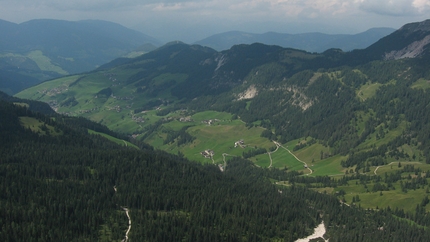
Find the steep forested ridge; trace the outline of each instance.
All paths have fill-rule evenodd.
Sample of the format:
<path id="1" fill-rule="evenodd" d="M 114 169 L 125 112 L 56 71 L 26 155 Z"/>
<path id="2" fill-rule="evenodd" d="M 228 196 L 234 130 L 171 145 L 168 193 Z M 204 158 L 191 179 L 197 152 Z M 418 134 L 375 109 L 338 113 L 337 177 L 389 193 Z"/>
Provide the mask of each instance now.
<path id="1" fill-rule="evenodd" d="M 71 241 L 94 240 L 118 240 L 124 236 L 124 229 L 127 224 L 118 204 L 130 208 L 133 220 L 133 229 L 129 239 L 137 241 L 173 241 L 184 239 L 188 241 L 206 241 L 209 237 L 219 241 L 234 241 L 243 237 L 251 239 L 278 237 L 297 238 L 306 234 L 315 224 L 314 211 L 309 211 L 305 204 L 297 200 L 280 196 L 276 189 L 264 180 L 264 176 L 256 176 L 252 179 L 244 179 L 241 168 L 235 173 L 233 164 L 227 176 L 222 174 L 216 166 L 202 166 L 165 153 L 145 148 L 141 151 L 119 147 L 99 137 L 93 137 L 76 128 L 81 121 L 76 118 L 74 127 L 62 122 L 62 117 L 51 118 L 5 102 L 1 101 L 1 125 L 1 200 L 1 236 L 3 241 L 39 241 L 64 240 Z M 23 127 L 20 123 L 19 117 L 30 117 L 44 122 L 45 126 L 51 126 L 63 134 L 59 135 L 36 133 Z M 170 226 L 173 231 L 166 231 Z M 267 226 L 260 226 L 264 222 Z"/>

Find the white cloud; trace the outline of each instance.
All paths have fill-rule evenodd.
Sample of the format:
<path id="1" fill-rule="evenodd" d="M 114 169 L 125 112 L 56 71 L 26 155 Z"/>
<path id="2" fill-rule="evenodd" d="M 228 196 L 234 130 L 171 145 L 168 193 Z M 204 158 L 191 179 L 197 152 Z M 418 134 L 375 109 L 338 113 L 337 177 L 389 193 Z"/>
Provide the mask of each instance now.
<path id="1" fill-rule="evenodd" d="M 430 0 L 415 0 L 412 2 L 412 6 L 416 8 L 419 13 L 423 13 L 428 12 L 426 13 L 430 12 Z"/>
<path id="2" fill-rule="evenodd" d="M 0 0 L 0 18 L 17 23 L 39 18 L 49 18 L 69 20 L 94 19 L 99 19 L 117 22 L 126 26 L 136 28 L 148 34 L 154 34 L 154 37 L 161 36 L 166 40 L 182 34 L 181 39 L 206 37 L 211 34 L 232 30 L 239 30 L 251 32 L 264 32 L 268 31 L 287 32 L 293 32 L 320 31 L 332 33 L 349 33 L 366 30 L 371 27 L 399 27 L 406 23 L 414 21 L 421 21 L 423 16 L 430 13 L 430 0 L 66 0 Z"/>
<path id="3" fill-rule="evenodd" d="M 365 11 L 374 13 L 382 15 L 401 16 L 408 16 L 421 15 L 429 12 L 430 8 L 430 0 L 413 0 L 415 1 L 407 0 L 359 0 L 358 3 L 360 8 Z"/>

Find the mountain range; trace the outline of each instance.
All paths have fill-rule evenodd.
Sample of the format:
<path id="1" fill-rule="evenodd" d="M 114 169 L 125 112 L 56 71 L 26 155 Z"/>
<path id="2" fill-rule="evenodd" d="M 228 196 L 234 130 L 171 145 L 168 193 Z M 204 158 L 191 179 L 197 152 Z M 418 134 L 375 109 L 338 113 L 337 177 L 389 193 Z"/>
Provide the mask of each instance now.
<path id="1" fill-rule="evenodd" d="M 276 45 L 287 48 L 299 49 L 311 52 L 322 52 L 328 49 L 335 48 L 341 49 L 344 51 L 350 51 L 354 49 L 364 49 L 379 40 L 379 39 L 388 35 L 395 31 L 395 29 L 389 28 L 373 28 L 364 32 L 356 34 L 334 34 L 314 33 L 292 34 L 270 32 L 262 34 L 246 33 L 247 32 L 234 31 L 217 34 L 196 42 L 197 45 L 207 46 L 219 51 L 230 49 L 233 45 L 244 44 L 261 43 L 269 45 Z"/>
<path id="2" fill-rule="evenodd" d="M 149 52 L 162 45 L 161 41 L 141 33 L 111 22 L 94 20 L 76 21 L 68 21 L 45 19 L 40 19 L 17 24 L 0 20 L 0 30 L 3 34 L 0 43 L 0 90 L 12 94 L 46 80 L 61 76 L 90 71 L 119 57 L 130 58 Z M 229 32 L 209 37 L 196 43 L 219 50 L 228 49 L 237 44 L 250 44 L 256 42 L 271 45 L 276 45 L 314 52 L 321 52 L 330 48 L 339 48 L 345 51 L 366 47 L 394 30 L 387 28 L 378 28 L 354 35 L 330 35 L 319 33 L 308 33 L 296 35 L 276 33 L 256 34 L 237 32 Z"/>

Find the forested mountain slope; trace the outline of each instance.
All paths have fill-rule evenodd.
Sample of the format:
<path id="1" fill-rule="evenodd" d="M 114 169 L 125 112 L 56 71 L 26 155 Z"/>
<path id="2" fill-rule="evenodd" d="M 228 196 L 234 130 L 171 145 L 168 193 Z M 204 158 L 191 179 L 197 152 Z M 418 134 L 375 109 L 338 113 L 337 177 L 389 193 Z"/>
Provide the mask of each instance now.
<path id="1" fill-rule="evenodd" d="M 428 225 L 428 219 L 416 220 L 417 225 L 398 219 L 393 219 L 394 214 L 391 210 L 369 211 L 354 207 L 342 206 L 334 196 L 314 192 L 300 186 L 276 187 L 273 182 L 298 178 L 299 173 L 257 168 L 248 161 L 240 159 L 230 160 L 222 173 L 217 166 L 198 164 L 177 156 L 154 150 L 147 145 L 139 144 L 140 150 L 114 144 L 100 136 L 88 135 L 87 129 L 101 126 L 81 119 L 59 116 L 48 116 L 30 111 L 23 105 L 0 101 L 0 144 L 0 228 L 1 241 L 121 241 L 129 229 L 128 241 L 292 241 L 311 234 L 313 229 L 323 220 L 327 230 L 324 236 L 332 241 L 428 241 L 430 233 L 418 225 Z M 124 211 L 129 210 L 130 224 Z"/>

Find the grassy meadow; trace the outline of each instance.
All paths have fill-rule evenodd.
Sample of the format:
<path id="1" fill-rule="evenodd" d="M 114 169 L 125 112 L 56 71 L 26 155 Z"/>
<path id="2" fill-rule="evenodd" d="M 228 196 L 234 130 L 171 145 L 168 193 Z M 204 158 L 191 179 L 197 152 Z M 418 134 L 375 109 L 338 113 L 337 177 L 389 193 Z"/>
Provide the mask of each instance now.
<path id="1" fill-rule="evenodd" d="M 31 117 L 19 117 L 21 125 L 27 129 L 30 129 L 32 132 L 37 133 L 41 135 L 51 135 L 53 136 L 62 135 L 62 131 L 57 131 L 54 127 L 47 124 L 35 118 Z"/>
<path id="2" fill-rule="evenodd" d="M 88 130 L 88 133 L 91 134 L 95 135 L 99 135 L 117 144 L 128 147 L 132 147 L 138 149 L 140 149 L 137 146 L 127 141 L 116 138 L 111 136 L 104 133 L 99 132 L 91 130 Z"/>

